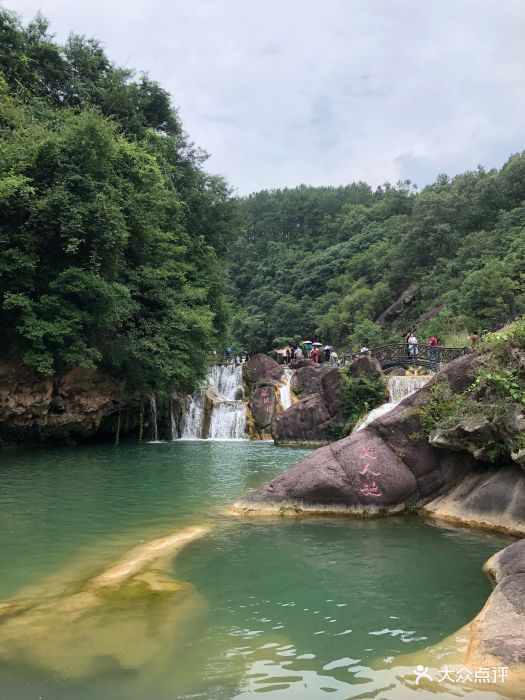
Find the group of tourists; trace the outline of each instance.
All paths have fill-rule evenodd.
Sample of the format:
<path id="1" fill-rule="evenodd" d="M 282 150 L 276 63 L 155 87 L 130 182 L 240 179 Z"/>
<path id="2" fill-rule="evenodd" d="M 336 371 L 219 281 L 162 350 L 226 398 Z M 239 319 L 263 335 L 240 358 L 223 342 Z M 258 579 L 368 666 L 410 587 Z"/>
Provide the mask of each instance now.
<path id="1" fill-rule="evenodd" d="M 234 353 L 231 347 L 227 347 L 223 353 L 223 364 L 234 364 L 237 366 L 245 363 L 250 359 L 248 353 L 244 352 L 240 353 Z M 214 352 L 215 356 L 216 354 L 215 350 Z"/>
<path id="2" fill-rule="evenodd" d="M 312 360 L 316 364 L 328 363 L 334 366 L 338 364 L 339 359 L 337 354 L 330 345 L 324 345 L 318 342 L 305 341 L 299 346 L 290 345 L 277 352 L 281 355 L 285 365 L 290 365 L 292 361 L 307 358 Z"/>

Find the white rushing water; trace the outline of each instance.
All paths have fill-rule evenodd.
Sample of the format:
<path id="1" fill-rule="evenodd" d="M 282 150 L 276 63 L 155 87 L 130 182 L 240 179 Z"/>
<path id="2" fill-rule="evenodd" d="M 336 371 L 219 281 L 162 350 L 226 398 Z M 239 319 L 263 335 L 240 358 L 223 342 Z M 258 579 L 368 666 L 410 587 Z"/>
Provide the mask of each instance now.
<path id="1" fill-rule="evenodd" d="M 213 409 L 210 424 L 208 439 L 226 440 L 239 439 L 243 439 L 245 431 L 246 419 L 245 407 L 243 401 L 229 401 L 220 404 Z"/>
<path id="2" fill-rule="evenodd" d="M 423 375 L 419 376 L 393 376 L 388 378 L 389 395 L 390 401 L 372 410 L 362 419 L 357 423 L 352 432 L 356 432 L 366 427 L 375 420 L 389 412 L 394 408 L 403 400 L 425 385 L 431 379 L 432 375 Z"/>
<path id="3" fill-rule="evenodd" d="M 246 414 L 245 405 L 242 400 L 234 400 L 237 394 L 242 392 L 242 366 L 228 365 L 215 365 L 211 369 L 200 390 L 187 397 L 182 424 L 181 439 L 243 439 L 246 425 Z M 210 388 L 216 390 L 219 395 L 219 404 L 213 407 L 208 434 L 203 436 L 204 420 L 204 407 L 205 391 Z"/>
<path id="4" fill-rule="evenodd" d="M 211 369 L 206 381 L 206 387 L 216 389 L 219 394 L 227 400 L 232 400 L 236 399 L 236 391 L 242 387 L 242 365 L 229 364 L 227 365 L 214 365 Z"/>
<path id="5" fill-rule="evenodd" d="M 187 397 L 182 425 L 181 438 L 186 439 L 201 439 L 202 433 L 204 414 L 204 391 L 198 391 Z"/>
<path id="6" fill-rule="evenodd" d="M 150 405 L 153 433 L 152 437 L 154 442 L 158 442 L 158 434 L 157 417 L 156 400 L 153 395 L 150 399 Z"/>
<path id="7" fill-rule="evenodd" d="M 431 379 L 432 375 L 419 375 L 417 376 L 392 376 L 388 378 L 388 382 L 390 398 L 390 402 L 397 404 L 405 398 L 424 386 Z"/>
<path id="8" fill-rule="evenodd" d="M 279 388 L 280 396 L 280 400 L 283 411 L 287 409 L 292 405 L 290 383 L 293 371 L 287 368 L 284 370 L 285 380 L 285 384 Z"/>

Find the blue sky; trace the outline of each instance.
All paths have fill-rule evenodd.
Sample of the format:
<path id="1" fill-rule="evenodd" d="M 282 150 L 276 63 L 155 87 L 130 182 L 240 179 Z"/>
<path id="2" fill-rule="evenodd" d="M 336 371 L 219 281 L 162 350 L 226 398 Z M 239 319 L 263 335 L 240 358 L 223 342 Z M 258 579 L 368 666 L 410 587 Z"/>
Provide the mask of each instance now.
<path id="1" fill-rule="evenodd" d="M 432 182 L 439 173 L 453 174 L 482 165 L 488 168 L 501 166 L 511 153 L 525 149 L 525 2 L 519 0 L 266 0 L 89 0 L 12 0 L 2 4 L 29 20 L 39 9 L 48 18 L 59 41 L 72 31 L 101 39 L 110 57 L 118 64 L 145 71 L 170 91 L 191 139 L 210 153 L 207 169 L 224 175 L 241 195 L 258 189 L 309 184 L 344 184 L 361 179 L 374 184 L 408 178 L 421 186 Z"/>

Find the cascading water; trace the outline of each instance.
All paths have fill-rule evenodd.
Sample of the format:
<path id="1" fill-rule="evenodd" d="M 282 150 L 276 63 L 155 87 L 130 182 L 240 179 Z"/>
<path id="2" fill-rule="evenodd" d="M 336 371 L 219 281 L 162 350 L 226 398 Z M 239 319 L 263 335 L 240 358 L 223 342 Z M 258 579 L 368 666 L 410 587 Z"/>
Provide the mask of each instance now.
<path id="1" fill-rule="evenodd" d="M 214 365 L 211 369 L 206 381 L 206 387 L 216 389 L 220 396 L 227 400 L 235 400 L 237 390 L 242 387 L 242 365 L 228 364 L 230 365 Z"/>
<path id="2" fill-rule="evenodd" d="M 243 401 L 228 401 L 220 404 L 214 408 L 211 418 L 208 438 L 211 439 L 223 440 L 240 439 L 244 438 L 246 421 L 245 408 Z"/>
<path id="3" fill-rule="evenodd" d="M 388 378 L 388 382 L 390 398 L 390 402 L 397 404 L 405 398 L 424 386 L 430 379 L 432 375 L 416 375 L 414 376 L 393 376 Z"/>
<path id="4" fill-rule="evenodd" d="M 151 416 L 153 432 L 153 441 L 158 443 L 158 434 L 157 415 L 156 400 L 153 395 L 150 399 L 150 404 Z"/>
<path id="5" fill-rule="evenodd" d="M 352 432 L 356 432 L 364 428 L 381 416 L 387 413 L 397 406 L 400 402 L 425 385 L 430 380 L 432 375 L 420 375 L 416 376 L 393 376 L 388 378 L 389 397 L 390 401 L 372 410 L 362 419 L 357 423 Z"/>
<path id="6" fill-rule="evenodd" d="M 200 390 L 187 398 L 182 426 L 181 439 L 215 439 L 219 440 L 244 438 L 246 419 L 246 411 L 244 401 L 235 398 L 242 394 L 242 366 L 230 365 L 215 365 L 211 369 Z M 205 393 L 207 389 L 214 389 L 219 395 L 213 406 L 207 434 L 203 435 L 205 420 Z"/>
<path id="7" fill-rule="evenodd" d="M 181 438 L 186 439 L 200 439 L 202 436 L 202 431 L 204 415 L 204 391 L 199 391 L 187 397 L 181 433 Z"/>
<path id="8" fill-rule="evenodd" d="M 285 379 L 285 383 L 281 386 L 279 390 L 280 394 L 280 400 L 283 411 L 287 409 L 292 405 L 290 383 L 293 371 L 287 368 L 284 371 Z"/>

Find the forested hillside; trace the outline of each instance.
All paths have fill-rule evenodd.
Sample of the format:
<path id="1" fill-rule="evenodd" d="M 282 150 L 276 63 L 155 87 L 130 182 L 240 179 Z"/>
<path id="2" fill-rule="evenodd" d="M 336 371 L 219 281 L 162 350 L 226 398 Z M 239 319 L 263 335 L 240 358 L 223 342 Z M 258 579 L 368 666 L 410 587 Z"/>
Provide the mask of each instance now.
<path id="1" fill-rule="evenodd" d="M 235 208 L 226 182 L 203 171 L 204 154 L 188 142 L 167 92 L 147 77 L 113 65 L 97 41 L 74 35 L 61 47 L 50 37 L 46 23 L 41 17 L 24 27 L 15 16 L 0 9 L 0 326 L 0 356 L 13 358 L 48 374 L 76 366 L 101 366 L 141 388 L 159 390 L 176 387 L 190 388 L 202 376 L 211 350 L 225 341 L 227 310 L 224 252 L 236 234 Z"/>
<path id="2" fill-rule="evenodd" d="M 234 246 L 232 254 L 232 278 L 235 286 L 236 310 L 234 332 L 239 344 L 252 351 L 315 336 L 340 348 L 400 340 L 400 334 L 414 325 L 422 338 L 431 332 L 450 344 L 464 340 L 467 332 L 480 331 L 506 319 L 509 292 L 515 295 L 518 313 L 525 311 L 524 275 L 525 245 L 525 153 L 512 156 L 500 171 L 479 169 L 450 179 L 444 175 L 420 192 L 408 182 L 380 187 L 374 191 L 363 182 L 344 187 L 306 187 L 258 192 L 240 201 L 247 227 L 241 244 Z M 394 321 L 381 324 L 374 323 L 382 312 L 412 285 L 420 285 L 414 300 Z"/>

